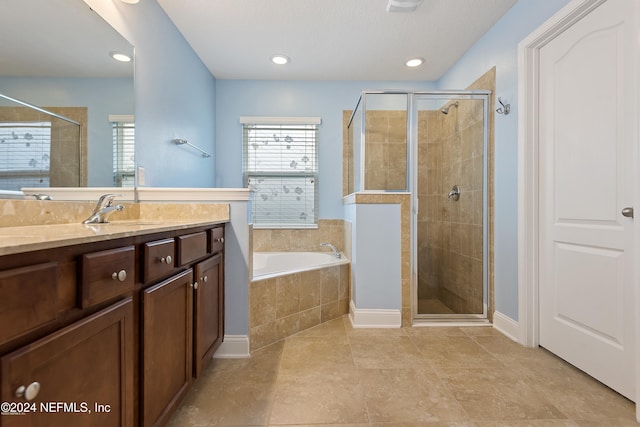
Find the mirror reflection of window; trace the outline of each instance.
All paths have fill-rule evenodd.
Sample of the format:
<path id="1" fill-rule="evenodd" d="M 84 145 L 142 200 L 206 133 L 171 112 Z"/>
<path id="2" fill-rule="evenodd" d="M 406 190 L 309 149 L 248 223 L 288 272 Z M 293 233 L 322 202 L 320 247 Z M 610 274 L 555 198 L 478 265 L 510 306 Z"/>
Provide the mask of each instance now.
<path id="1" fill-rule="evenodd" d="M 41 121 L 43 122 L 4 122 L 0 123 L 0 164 L 0 188 L 8 190 L 17 191 L 24 187 L 49 187 L 50 175 L 51 129 L 51 122 Z"/>
<path id="2" fill-rule="evenodd" d="M 135 183 L 135 130 L 134 117 L 131 115 L 109 115 L 109 121 L 111 122 L 113 131 L 113 172 L 114 186 L 119 187 L 134 187 Z"/>

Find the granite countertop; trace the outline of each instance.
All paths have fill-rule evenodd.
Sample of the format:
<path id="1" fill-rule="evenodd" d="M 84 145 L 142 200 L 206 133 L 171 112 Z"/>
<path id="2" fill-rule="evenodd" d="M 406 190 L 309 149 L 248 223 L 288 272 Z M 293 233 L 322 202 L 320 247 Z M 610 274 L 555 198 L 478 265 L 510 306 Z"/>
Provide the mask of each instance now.
<path id="1" fill-rule="evenodd" d="M 129 206 L 131 213 L 128 218 L 116 219 L 116 214 L 112 215 L 109 223 L 99 224 L 82 224 L 80 220 L 63 221 L 64 213 L 49 214 L 57 222 L 40 224 L 36 221 L 27 221 L 10 225 L 0 226 L 0 256 L 86 243 L 96 242 L 119 238 L 218 224 L 229 222 L 229 204 L 150 204 L 146 206 Z M 23 210 L 17 209 L 16 215 L 25 218 Z M 49 213 L 53 205 L 48 204 Z"/>

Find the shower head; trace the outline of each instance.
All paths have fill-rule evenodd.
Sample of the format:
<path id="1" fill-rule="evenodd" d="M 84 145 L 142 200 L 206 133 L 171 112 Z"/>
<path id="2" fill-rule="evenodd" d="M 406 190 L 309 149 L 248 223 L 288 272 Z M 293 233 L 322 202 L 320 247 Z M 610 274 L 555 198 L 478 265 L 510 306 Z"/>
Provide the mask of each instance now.
<path id="1" fill-rule="evenodd" d="M 449 104 L 449 105 L 445 107 L 440 110 L 445 115 L 449 113 L 449 109 L 452 107 L 458 108 L 458 101 L 453 102 L 455 103 Z"/>

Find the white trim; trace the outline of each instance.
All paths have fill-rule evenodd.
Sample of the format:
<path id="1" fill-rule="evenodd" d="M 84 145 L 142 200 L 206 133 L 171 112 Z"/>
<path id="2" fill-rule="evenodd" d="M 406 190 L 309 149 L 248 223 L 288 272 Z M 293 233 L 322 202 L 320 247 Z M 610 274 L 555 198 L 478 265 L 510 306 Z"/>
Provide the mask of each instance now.
<path id="1" fill-rule="evenodd" d="M 503 314 L 501 312 L 495 311 L 493 315 L 493 325 L 494 329 L 495 329 L 514 341 L 521 343 L 520 336 L 521 330 L 520 326 L 518 322 Z"/>
<path id="2" fill-rule="evenodd" d="M 518 220 L 518 280 L 520 339 L 523 345 L 536 347 L 539 343 L 538 294 L 538 176 L 538 136 L 537 132 L 538 116 L 539 50 L 549 42 L 564 32 L 568 28 L 606 0 L 574 0 L 562 9 L 519 43 L 518 48 Z"/>
<path id="3" fill-rule="evenodd" d="M 296 124 L 321 125 L 321 117 L 276 117 L 254 116 L 240 116 L 240 124 L 278 124 L 276 125 L 285 124 Z"/>
<path id="4" fill-rule="evenodd" d="M 249 341 L 249 337 L 246 335 L 225 335 L 222 343 L 213 356 L 213 358 L 250 358 Z"/>
<path id="5" fill-rule="evenodd" d="M 350 307 L 349 318 L 353 327 L 356 328 L 400 328 L 402 323 L 402 317 L 401 310 L 387 309 L 357 309 L 353 300 L 350 303 Z"/>
<path id="6" fill-rule="evenodd" d="M 49 195 L 55 201 L 90 201 L 94 202 L 98 200 L 100 196 L 110 193 L 119 194 L 118 201 L 135 201 L 135 189 L 131 187 L 69 187 L 29 188 L 26 187 L 21 189 L 26 195 L 42 193 Z"/>
<path id="7" fill-rule="evenodd" d="M 148 187 L 136 187 L 137 200 L 141 202 L 148 201 L 168 201 L 172 202 L 177 201 L 214 201 L 218 202 L 229 201 L 248 201 L 250 197 L 250 190 L 246 188 L 170 188 Z"/>

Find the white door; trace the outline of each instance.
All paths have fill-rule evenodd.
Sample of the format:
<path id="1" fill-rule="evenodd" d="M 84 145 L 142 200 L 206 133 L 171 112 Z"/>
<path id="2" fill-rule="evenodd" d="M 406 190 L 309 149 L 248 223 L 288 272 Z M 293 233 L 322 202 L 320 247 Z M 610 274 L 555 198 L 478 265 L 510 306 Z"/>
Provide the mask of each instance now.
<path id="1" fill-rule="evenodd" d="M 633 267 L 634 260 L 633 219 L 622 215 L 623 208 L 632 206 L 637 183 L 633 182 L 633 168 L 638 167 L 632 160 L 634 141 L 634 110 L 636 37 L 633 0 L 608 0 L 540 49 L 539 160 L 539 257 L 540 345 L 544 347 L 631 399 L 635 401 L 635 331 Z"/>

